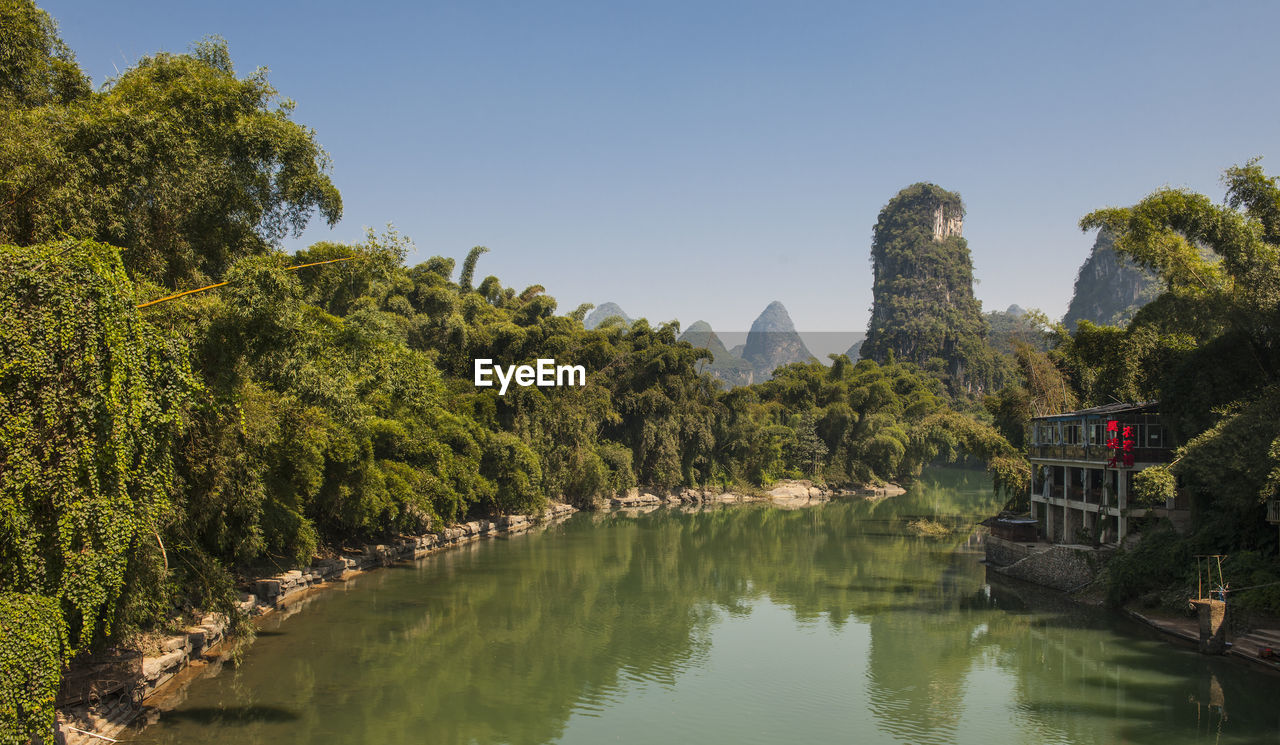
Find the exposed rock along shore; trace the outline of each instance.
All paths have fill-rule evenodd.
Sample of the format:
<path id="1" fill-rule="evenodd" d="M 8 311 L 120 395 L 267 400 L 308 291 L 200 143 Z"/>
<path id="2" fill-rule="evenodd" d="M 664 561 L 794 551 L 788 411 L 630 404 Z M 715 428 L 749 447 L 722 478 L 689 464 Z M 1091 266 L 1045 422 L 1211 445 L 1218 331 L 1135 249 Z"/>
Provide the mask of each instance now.
<path id="1" fill-rule="evenodd" d="M 464 523 L 423 535 L 403 537 L 385 544 L 369 544 L 358 550 L 343 550 L 342 555 L 323 559 L 306 568 L 294 569 L 244 584 L 237 611 L 255 618 L 289 606 L 308 590 L 328 583 L 342 582 L 362 572 L 401 561 L 418 559 L 443 550 L 488 538 L 519 533 L 560 521 L 579 510 L 568 504 L 553 503 L 540 514 L 503 516 Z M 685 488 L 663 489 L 631 489 L 626 493 L 597 503 L 598 508 L 646 512 L 665 506 L 703 509 L 716 506 L 752 502 L 770 502 L 779 508 L 794 509 L 829 501 L 835 497 L 885 498 L 906 492 L 899 485 L 867 486 L 854 489 L 832 490 L 801 480 L 777 482 L 767 493 L 749 494 Z M 199 624 L 160 640 L 160 654 L 143 657 L 136 687 L 143 699 L 168 695 L 170 684 L 188 682 L 192 676 L 183 673 L 191 668 L 222 660 L 222 653 L 214 649 L 226 638 L 228 618 L 222 613 L 204 615 Z M 60 711 L 59 720 L 66 743 L 74 745 L 106 742 L 120 734 L 143 711 L 123 699 L 111 705 L 89 707 L 83 704 Z"/>
<path id="2" fill-rule="evenodd" d="M 295 569 L 247 583 L 237 606 L 238 612 L 257 617 L 287 606 L 305 591 L 323 584 L 344 581 L 363 571 L 405 560 L 421 558 L 433 553 L 486 538 L 519 533 L 564 519 L 578 510 L 567 504 L 553 503 L 539 515 L 515 515 L 472 521 L 423 535 L 404 537 L 387 544 L 366 545 L 360 550 L 343 551 L 344 555 L 320 560 L 306 569 Z M 125 683 L 143 699 L 150 699 L 157 694 L 166 695 L 169 684 L 191 678 L 182 674 L 189 669 L 220 660 L 221 654 L 213 649 L 225 639 L 228 620 L 224 614 L 214 613 L 203 617 L 199 625 L 161 639 L 159 654 L 143 657 L 140 667 L 130 673 L 136 679 Z M 142 712 L 126 696 L 91 706 L 82 703 L 59 712 L 59 726 L 68 745 L 100 744 L 118 736 Z"/>
<path id="3" fill-rule="evenodd" d="M 758 494 L 746 494 L 735 492 L 721 492 L 704 489 L 700 490 L 686 487 L 662 490 L 633 488 L 625 494 L 607 500 L 607 508 L 626 509 L 663 506 L 728 504 L 754 502 L 771 502 L 777 507 L 795 507 L 827 501 L 837 497 L 881 498 L 905 493 L 905 489 L 894 484 L 888 484 L 880 487 L 868 485 L 854 489 L 843 489 L 835 490 L 818 486 L 807 480 L 778 481 L 769 491 Z"/>

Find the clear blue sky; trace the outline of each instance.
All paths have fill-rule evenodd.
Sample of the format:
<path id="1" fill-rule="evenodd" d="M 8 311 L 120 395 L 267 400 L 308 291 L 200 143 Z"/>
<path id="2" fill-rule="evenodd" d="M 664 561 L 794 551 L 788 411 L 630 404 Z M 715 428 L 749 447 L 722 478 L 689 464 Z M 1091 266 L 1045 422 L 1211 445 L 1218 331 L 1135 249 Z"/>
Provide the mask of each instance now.
<path id="1" fill-rule="evenodd" d="M 542 283 L 566 312 L 582 302 L 616 301 L 632 316 L 710 322 L 719 331 L 745 330 L 770 300 L 782 300 L 801 331 L 862 330 L 871 304 L 869 246 L 877 212 L 901 187 L 926 180 L 960 192 L 969 211 L 965 225 L 985 310 L 1015 303 L 1061 316 L 1093 239 L 1075 227 L 1082 214 L 1101 206 L 1133 203 L 1160 185 L 1184 186 L 1221 199 L 1221 169 L 1261 154 L 1268 171 L 1280 174 L 1280 103 L 1276 47 L 1280 2 L 1061 3 L 547 2 L 79 2 L 44 0 L 95 85 L 155 50 L 182 51 L 207 33 L 224 36 L 241 75 L 261 66 L 332 156 L 346 215 L 333 231 L 317 222 L 290 249 L 315 240 L 359 240 L 366 226 L 394 225 L 417 242 L 415 261 L 437 254 L 461 258 L 473 244 L 491 248 L 477 270 L 518 288 Z"/>

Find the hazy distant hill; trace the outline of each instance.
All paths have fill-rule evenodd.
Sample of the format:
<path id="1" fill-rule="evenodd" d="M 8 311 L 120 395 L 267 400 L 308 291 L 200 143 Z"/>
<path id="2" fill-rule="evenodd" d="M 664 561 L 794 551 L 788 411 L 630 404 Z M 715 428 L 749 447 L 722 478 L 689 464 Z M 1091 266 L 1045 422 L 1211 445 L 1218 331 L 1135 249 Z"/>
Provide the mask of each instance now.
<path id="1" fill-rule="evenodd" d="M 814 358 L 796 331 L 793 322 L 782 303 L 775 301 L 768 305 L 752 324 L 741 357 L 753 366 L 756 373 L 756 380 L 767 380 L 777 367 L 795 362 L 804 362 Z"/>
<path id="2" fill-rule="evenodd" d="M 729 386 L 749 385 L 755 381 L 754 369 L 752 365 L 739 357 L 729 352 L 711 327 L 707 322 L 700 320 L 693 324 L 681 335 L 680 340 L 687 341 L 696 347 L 708 349 L 713 355 L 714 359 L 709 363 L 705 363 L 704 369 Z"/>
<path id="3" fill-rule="evenodd" d="M 635 320 L 630 317 L 616 304 L 612 302 L 606 302 L 593 309 L 584 321 L 585 328 L 589 330 L 597 327 L 606 319 L 613 316 L 620 316 L 628 326 Z"/>
<path id="4" fill-rule="evenodd" d="M 859 332 L 855 341 L 844 354 L 852 361 L 856 363 L 860 359 L 861 353 L 861 348 L 866 338 L 866 332 Z"/>
<path id="5" fill-rule="evenodd" d="M 699 320 L 688 327 L 678 339 L 682 341 L 687 341 L 696 347 L 705 348 L 712 352 L 717 358 L 731 356 L 707 321 Z"/>
<path id="6" fill-rule="evenodd" d="M 1098 235 L 1090 255 L 1078 272 L 1073 297 L 1062 323 L 1073 333 L 1079 320 L 1088 320 L 1094 323 L 1108 325 L 1125 325 L 1139 309 L 1159 293 L 1159 282 L 1154 276 L 1114 250 L 1114 238 L 1104 229 Z"/>
<path id="7" fill-rule="evenodd" d="M 1009 354 L 1013 354 L 1013 341 L 1016 339 L 1026 343 L 1042 351 L 1048 351 L 1049 341 L 1027 318 L 1027 311 L 1020 306 L 1015 304 L 1004 311 L 992 311 L 983 315 L 989 325 L 988 340 L 994 349 Z"/>

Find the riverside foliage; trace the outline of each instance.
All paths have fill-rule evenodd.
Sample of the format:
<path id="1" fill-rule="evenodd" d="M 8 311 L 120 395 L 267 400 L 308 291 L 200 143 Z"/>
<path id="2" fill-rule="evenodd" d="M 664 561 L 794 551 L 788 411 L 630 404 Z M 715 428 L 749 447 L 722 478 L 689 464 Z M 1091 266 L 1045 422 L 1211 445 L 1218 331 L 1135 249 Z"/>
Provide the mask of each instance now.
<path id="1" fill-rule="evenodd" d="M 353 245 L 323 242 L 289 256 L 276 246 L 317 212 L 331 223 L 341 214 L 341 199 L 327 176 L 327 156 L 259 72 L 237 78 L 225 43 L 206 39 L 188 53 L 149 56 L 95 93 L 44 13 L 24 0 L 0 0 L 4 54 L 0 79 L 0 317 L 0 444 L 0 738 L 11 742 L 49 731 L 60 668 L 77 655 L 94 653 L 190 609 L 228 607 L 239 574 L 309 562 L 315 554 L 351 542 L 430 529 L 474 515 L 538 511 L 550 495 L 582 505 L 633 485 L 728 487 L 803 475 L 835 483 L 907 479 L 929 461 L 969 447 L 1013 458 L 1013 451 L 994 430 L 951 411 L 942 384 L 909 363 L 801 363 L 781 369 L 770 383 L 723 392 L 698 368 L 708 353 L 678 340 L 676 323 L 583 326 L 587 305 L 563 316 L 540 285 L 517 291 L 491 276 L 475 282 L 482 247 L 468 253 L 457 280 L 449 257 L 406 266 L 412 243 L 392 230 Z M 541 356 L 586 368 L 586 386 L 497 392 L 472 384 L 475 358 L 528 364 Z M 214 282 L 224 287 L 156 304 L 147 302 Z M 350 261 L 291 271 L 294 267 L 342 258 Z"/>
<path id="2" fill-rule="evenodd" d="M 1111 597 L 1118 602 L 1149 591 L 1194 588 L 1194 554 L 1231 554 L 1223 568 L 1235 587 L 1272 585 L 1232 596 L 1239 604 L 1274 611 L 1280 607 L 1280 567 L 1276 563 L 1276 530 L 1265 521 L 1265 503 L 1280 491 L 1280 335 L 1280 187 L 1255 160 L 1225 171 L 1226 200 L 1219 204 L 1202 195 L 1176 189 L 1160 189 L 1132 207 L 1101 209 L 1083 218 L 1083 228 L 1102 228 L 1115 236 L 1115 250 L 1158 276 L 1161 292 L 1122 329 L 1081 321 L 1073 337 L 1062 335 L 1054 355 L 1084 401 L 1157 399 L 1181 446 L 1168 473 L 1153 474 L 1140 485 L 1150 500 L 1161 500 L 1180 487 L 1192 498 L 1196 529 L 1186 536 L 1169 535 L 1115 561 Z"/>

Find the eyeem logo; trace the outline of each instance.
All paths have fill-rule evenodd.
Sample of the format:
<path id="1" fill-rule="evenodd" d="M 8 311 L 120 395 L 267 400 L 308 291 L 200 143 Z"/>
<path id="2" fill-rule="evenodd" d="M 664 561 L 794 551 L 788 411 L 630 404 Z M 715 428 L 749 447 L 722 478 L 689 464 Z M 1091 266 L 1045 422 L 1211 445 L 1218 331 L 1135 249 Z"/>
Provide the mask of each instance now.
<path id="1" fill-rule="evenodd" d="M 586 378 L 585 368 L 580 365 L 556 365 L 555 359 L 545 359 L 541 358 L 536 360 L 536 365 L 507 366 L 494 365 L 492 359 L 474 359 L 474 383 L 476 387 L 492 387 L 496 384 L 493 379 L 496 375 L 500 395 L 504 395 L 513 379 L 517 386 L 526 387 L 530 386 L 545 387 L 584 386 Z"/>

